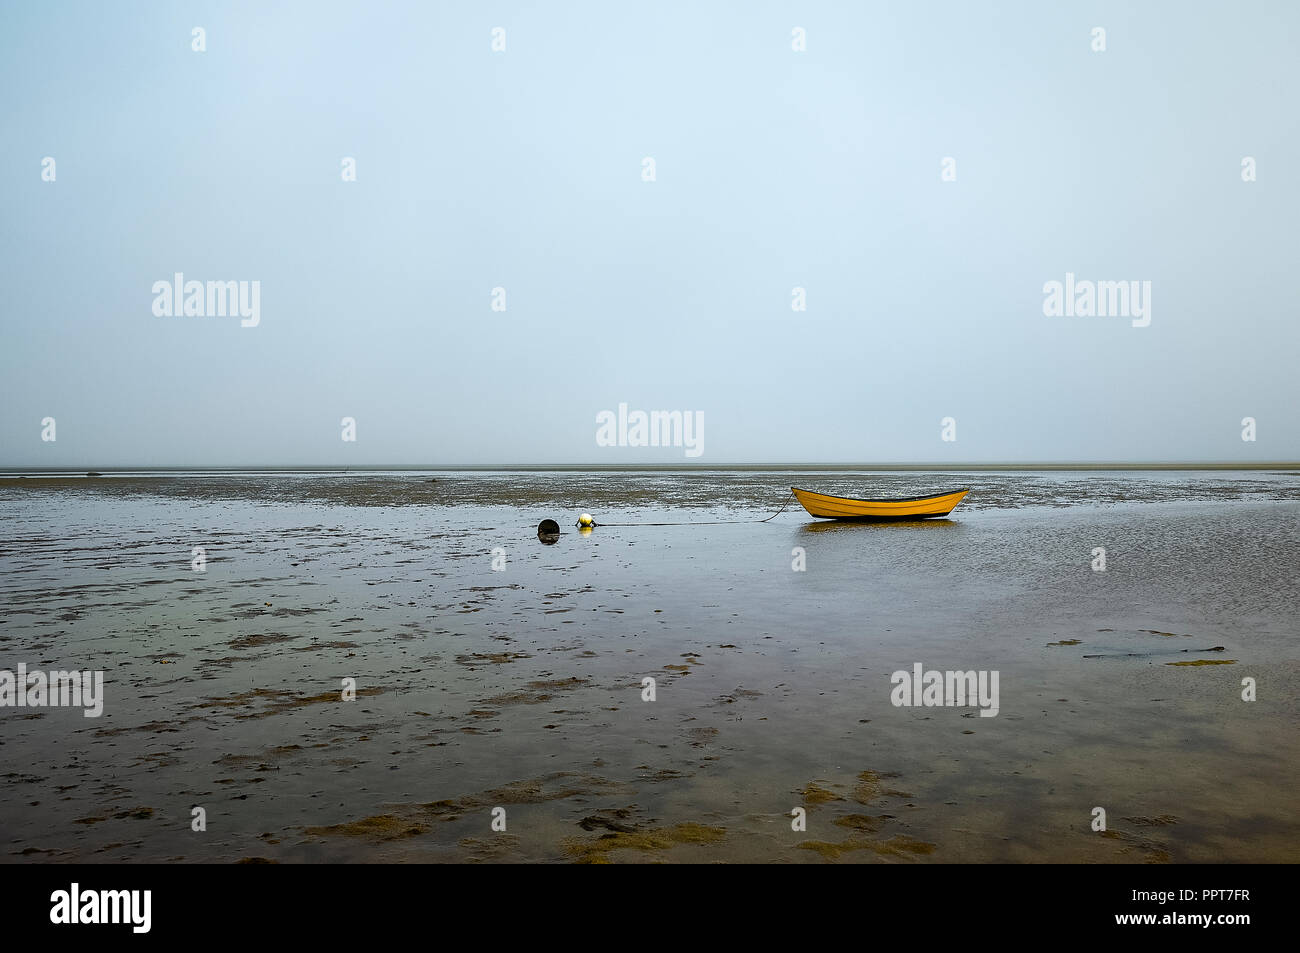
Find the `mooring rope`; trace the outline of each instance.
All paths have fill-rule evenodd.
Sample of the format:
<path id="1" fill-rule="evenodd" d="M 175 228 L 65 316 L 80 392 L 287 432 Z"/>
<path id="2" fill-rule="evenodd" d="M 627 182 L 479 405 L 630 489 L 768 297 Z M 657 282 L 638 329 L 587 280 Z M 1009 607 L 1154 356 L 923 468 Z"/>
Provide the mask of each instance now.
<path id="1" fill-rule="evenodd" d="M 617 526 L 621 527 L 636 526 L 692 526 L 749 523 L 764 523 L 773 519 L 786 509 L 790 501 L 795 497 L 790 493 L 789 496 L 778 510 L 764 519 L 721 520 L 701 521 L 672 522 L 634 523 L 598 523 L 593 521 L 592 526 Z"/>

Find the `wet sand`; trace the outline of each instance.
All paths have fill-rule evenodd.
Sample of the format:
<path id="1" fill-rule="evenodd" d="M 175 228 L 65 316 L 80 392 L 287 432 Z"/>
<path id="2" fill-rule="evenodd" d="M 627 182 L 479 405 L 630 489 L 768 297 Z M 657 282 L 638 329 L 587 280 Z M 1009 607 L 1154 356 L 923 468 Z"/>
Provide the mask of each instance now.
<path id="1" fill-rule="evenodd" d="M 103 669 L 107 701 L 98 720 L 73 709 L 0 709 L 0 829 L 5 861 L 305 861 L 1258 862 L 1300 860 L 1300 825 L 1294 814 L 1300 672 L 1300 473 L 820 474 L 640 473 L 115 476 L 0 480 L 0 668 Z M 867 526 L 815 522 L 792 504 L 770 523 L 568 528 L 582 510 L 607 523 L 762 518 L 777 510 L 791 484 L 847 495 L 900 496 L 967 485 L 974 491 L 948 521 Z M 919 662 L 927 668 L 999 671 L 1001 712 L 892 706 L 890 674 Z M 544 516 L 567 528 L 556 545 L 543 546 L 533 533 Z M 1242 701 L 1242 677 L 1257 679 L 1258 700 Z M 191 831 L 193 806 L 206 809 L 207 831 Z M 190 569 L 194 546 L 206 548 L 206 572 Z M 791 830 L 793 807 L 807 810 L 807 831 Z M 1091 830 L 1095 806 L 1106 808 L 1108 830 Z M 357 699 L 341 701 L 342 679 L 356 678 Z M 1107 572 L 1090 568 L 1097 546 L 1107 548 Z M 656 679 L 656 700 L 642 701 L 644 677 Z M 493 808 L 505 808 L 506 831 L 493 830 Z M 505 549 L 505 570 L 493 571 L 493 548 Z M 795 548 L 803 549 L 806 571 L 792 571 Z"/>

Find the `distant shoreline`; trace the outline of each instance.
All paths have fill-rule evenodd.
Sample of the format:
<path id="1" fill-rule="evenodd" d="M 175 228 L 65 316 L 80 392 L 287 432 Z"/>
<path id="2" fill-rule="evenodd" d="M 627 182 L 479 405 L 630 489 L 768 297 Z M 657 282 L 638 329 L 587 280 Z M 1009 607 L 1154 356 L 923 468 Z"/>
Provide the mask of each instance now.
<path id="1" fill-rule="evenodd" d="M 1060 471 L 1300 471 L 1300 461 L 1235 463 L 1219 462 L 1188 462 L 1166 463 L 1149 462 L 975 463 L 736 463 L 714 464 L 693 463 L 633 464 L 451 464 L 328 466 L 144 466 L 14 467 L 0 468 L 0 477 L 116 475 L 120 474 L 251 473 L 282 474 L 305 473 L 327 474 L 397 472 L 669 472 L 714 471 L 751 472 L 977 472 Z"/>

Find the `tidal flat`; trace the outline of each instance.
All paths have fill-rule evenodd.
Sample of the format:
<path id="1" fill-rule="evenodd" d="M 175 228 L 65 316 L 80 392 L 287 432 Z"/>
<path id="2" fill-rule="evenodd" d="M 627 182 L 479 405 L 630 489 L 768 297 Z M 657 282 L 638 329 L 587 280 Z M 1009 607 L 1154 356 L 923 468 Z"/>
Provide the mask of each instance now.
<path id="1" fill-rule="evenodd" d="M 7 862 L 578 862 L 943 863 L 948 862 L 1251 863 L 1300 861 L 1300 827 L 1292 795 L 1300 779 L 1300 472 L 821 473 L 718 470 L 690 472 L 191 473 L 0 477 L 0 669 L 103 671 L 103 714 L 87 719 L 79 708 L 0 708 L 0 858 Z M 787 502 L 791 484 L 843 496 L 886 498 L 970 486 L 971 493 L 948 520 L 868 525 L 817 521 Z M 999 713 L 981 718 L 978 707 L 893 705 L 891 673 L 924 669 L 998 672 Z M 538 540 L 535 526 L 549 516 L 565 530 L 552 546 Z M 604 524 L 582 533 L 571 524 L 584 511 Z"/>

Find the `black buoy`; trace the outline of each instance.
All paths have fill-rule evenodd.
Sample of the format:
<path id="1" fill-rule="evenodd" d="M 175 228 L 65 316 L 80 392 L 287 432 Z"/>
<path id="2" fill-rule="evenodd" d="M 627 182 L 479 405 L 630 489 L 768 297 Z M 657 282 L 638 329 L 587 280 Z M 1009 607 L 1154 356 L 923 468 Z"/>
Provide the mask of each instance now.
<path id="1" fill-rule="evenodd" d="M 558 541 L 560 530 L 558 523 L 551 519 L 545 519 L 538 524 L 537 533 L 539 540 L 548 545 L 553 544 Z"/>

